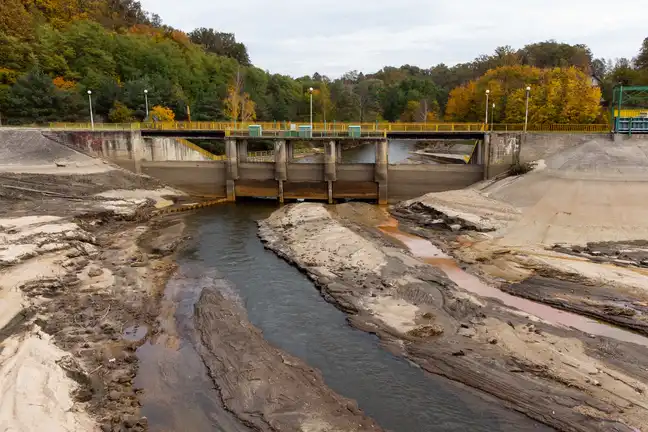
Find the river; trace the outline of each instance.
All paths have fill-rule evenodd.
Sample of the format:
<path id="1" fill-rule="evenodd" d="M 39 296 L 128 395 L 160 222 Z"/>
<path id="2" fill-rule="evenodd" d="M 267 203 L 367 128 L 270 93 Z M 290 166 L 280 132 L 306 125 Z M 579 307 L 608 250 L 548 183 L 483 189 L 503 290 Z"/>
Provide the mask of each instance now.
<path id="1" fill-rule="evenodd" d="M 364 144 L 353 148 L 343 150 L 342 155 L 342 163 L 375 163 L 375 144 Z M 388 148 L 388 156 L 390 164 L 401 163 L 411 156 L 411 152 L 416 149 L 416 141 L 408 140 L 390 140 Z M 309 156 L 295 160 L 299 163 L 308 163 L 321 162 L 322 156 L 319 155 L 315 156 Z"/>
<path id="2" fill-rule="evenodd" d="M 321 371 L 328 386 L 342 395 L 356 400 L 361 408 L 388 431 L 506 431 L 549 430 L 524 416 L 478 396 L 474 392 L 440 377 L 431 375 L 381 347 L 377 338 L 348 326 L 345 314 L 323 299 L 313 284 L 299 271 L 263 247 L 256 234 L 256 221 L 267 217 L 276 208 L 274 204 L 259 202 L 215 207 L 201 211 L 188 217 L 188 225 L 194 239 L 192 248 L 179 258 L 179 274 L 194 274 L 190 277 L 175 277 L 169 282 L 165 294 L 165 304 L 177 306 L 168 318 L 162 318 L 162 325 L 172 336 L 153 337 L 137 351 L 141 364 L 136 384 L 144 390 L 142 412 L 149 420 L 151 430 L 232 431 L 247 430 L 219 405 L 218 395 L 195 352 L 192 328 L 193 306 L 206 282 L 216 275 L 220 278 L 219 287 L 234 291 L 247 310 L 250 321 L 261 330 L 270 343 L 300 358 Z M 200 271 L 209 274 L 210 278 L 200 279 Z"/>

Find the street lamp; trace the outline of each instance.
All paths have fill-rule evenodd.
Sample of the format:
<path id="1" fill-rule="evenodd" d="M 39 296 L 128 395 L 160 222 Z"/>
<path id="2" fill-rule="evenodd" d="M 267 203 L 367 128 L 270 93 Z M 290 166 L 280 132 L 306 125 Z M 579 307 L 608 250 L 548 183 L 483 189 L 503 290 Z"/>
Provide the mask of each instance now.
<path id="1" fill-rule="evenodd" d="M 310 125 L 311 133 L 312 135 L 313 127 L 313 93 L 314 89 L 311 87 L 309 88 L 310 98 Z"/>
<path id="2" fill-rule="evenodd" d="M 93 116 L 92 99 L 92 92 L 93 91 L 89 90 L 87 92 L 89 99 L 89 105 L 90 115 L 91 127 L 94 132 L 94 120 Z"/>
<path id="3" fill-rule="evenodd" d="M 531 87 L 527 85 L 526 90 L 526 102 L 525 121 L 524 130 L 525 134 L 527 132 L 528 124 L 529 106 L 529 102 Z"/>
<path id="4" fill-rule="evenodd" d="M 496 109 L 496 104 L 494 103 L 492 104 L 491 119 L 491 132 L 493 129 L 494 117 L 495 107 Z"/>
<path id="5" fill-rule="evenodd" d="M 147 121 L 148 120 L 149 114 L 148 95 L 148 91 L 146 88 L 144 91 L 145 99 L 146 117 Z"/>
<path id="6" fill-rule="evenodd" d="M 485 124 L 488 125 L 488 116 L 489 104 L 489 100 L 490 90 L 486 90 L 486 100 L 485 119 Z"/>

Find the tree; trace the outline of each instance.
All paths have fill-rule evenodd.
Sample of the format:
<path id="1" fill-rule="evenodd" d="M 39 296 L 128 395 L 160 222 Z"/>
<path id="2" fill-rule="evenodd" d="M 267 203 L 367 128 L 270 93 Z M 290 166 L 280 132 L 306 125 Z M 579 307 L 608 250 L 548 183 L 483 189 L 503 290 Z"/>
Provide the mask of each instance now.
<path id="1" fill-rule="evenodd" d="M 218 32 L 211 28 L 199 28 L 189 33 L 189 38 L 194 43 L 203 46 L 206 51 L 219 55 L 230 57 L 236 60 L 242 65 L 250 65 L 250 60 L 247 52 L 247 48 L 241 43 L 236 42 L 234 34 L 228 33 Z"/>
<path id="2" fill-rule="evenodd" d="M 490 90 L 489 103 L 495 103 L 494 122 L 503 122 L 520 123 L 524 121 L 526 110 L 526 86 L 530 85 L 532 89 L 529 108 L 530 117 L 528 121 L 538 123 L 591 123 L 597 120 L 600 110 L 601 91 L 597 86 L 592 86 L 589 75 L 576 67 L 544 69 L 527 66 L 507 66 L 490 71 L 479 79 L 457 88 L 450 93 L 446 114 L 447 119 L 458 121 L 483 121 L 485 113 L 485 90 Z"/>
<path id="3" fill-rule="evenodd" d="M 645 38 L 643 42 L 642 46 L 638 55 L 634 62 L 638 69 L 642 69 L 648 71 L 648 38 Z"/>
<path id="4" fill-rule="evenodd" d="M 133 116 L 133 111 L 121 102 L 116 101 L 113 107 L 110 111 L 108 117 L 111 122 L 116 123 L 131 123 Z M 165 119 L 160 121 L 166 121 Z"/>
<path id="5" fill-rule="evenodd" d="M 52 79 L 36 68 L 30 72 L 20 77 L 14 85 L 10 88 L 5 101 L 5 112 L 11 123 L 45 123 L 55 121 L 77 121 L 81 119 L 86 108 L 83 100 L 78 93 L 67 90 L 58 89 L 53 83 Z"/>
<path id="6" fill-rule="evenodd" d="M 359 120 L 361 123 L 367 121 L 375 121 L 380 109 L 379 99 L 379 95 L 382 88 L 382 81 L 375 79 L 365 79 L 354 86 L 353 91 L 357 98 L 357 102 L 359 113 Z"/>
<path id="7" fill-rule="evenodd" d="M 175 116 L 174 112 L 170 109 L 164 106 L 156 105 L 151 109 L 150 114 L 151 118 L 155 121 L 164 122 L 171 122 L 175 120 Z"/>

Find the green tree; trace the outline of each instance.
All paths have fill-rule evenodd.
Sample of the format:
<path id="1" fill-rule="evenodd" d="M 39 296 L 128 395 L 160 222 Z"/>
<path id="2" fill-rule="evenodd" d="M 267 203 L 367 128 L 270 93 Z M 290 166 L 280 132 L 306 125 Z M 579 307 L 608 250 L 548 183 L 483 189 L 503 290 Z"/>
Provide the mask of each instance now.
<path id="1" fill-rule="evenodd" d="M 218 55 L 230 57 L 236 60 L 243 65 L 250 65 L 250 60 L 245 45 L 236 41 L 234 34 L 228 33 L 218 32 L 211 28 L 199 28 L 189 33 L 190 40 L 195 44 L 203 46 L 206 51 Z"/>
<path id="2" fill-rule="evenodd" d="M 52 79 L 39 70 L 35 69 L 19 78 L 17 82 L 11 87 L 6 97 L 6 115 L 11 123 L 45 123 L 55 121 L 77 121 L 83 118 L 83 113 L 86 108 L 83 100 L 78 93 L 72 91 L 59 89 L 53 84 Z"/>
<path id="3" fill-rule="evenodd" d="M 117 101 L 112 108 L 109 113 L 108 117 L 111 122 L 116 123 L 130 123 L 133 119 L 133 111 L 126 106 L 122 103 Z"/>

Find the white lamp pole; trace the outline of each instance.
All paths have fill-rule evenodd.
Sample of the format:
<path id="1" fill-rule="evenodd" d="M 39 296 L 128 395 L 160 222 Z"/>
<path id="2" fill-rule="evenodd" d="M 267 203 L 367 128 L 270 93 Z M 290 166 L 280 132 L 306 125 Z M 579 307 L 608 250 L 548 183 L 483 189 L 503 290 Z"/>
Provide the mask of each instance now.
<path id="1" fill-rule="evenodd" d="M 491 132 L 493 129 L 494 117 L 495 107 L 496 109 L 496 104 L 494 103 L 492 104 L 491 119 Z"/>
<path id="2" fill-rule="evenodd" d="M 314 89 L 311 87 L 309 88 L 310 98 L 310 124 L 311 134 L 313 130 L 313 93 Z"/>
<path id="3" fill-rule="evenodd" d="M 149 113 L 148 96 L 148 91 L 146 88 L 144 91 L 145 99 L 146 114 L 146 118 L 148 121 Z"/>
<path id="4" fill-rule="evenodd" d="M 489 98 L 490 90 L 486 90 L 486 100 L 485 119 L 485 125 L 488 125 L 488 118 L 489 102 Z"/>
<path id="5" fill-rule="evenodd" d="M 526 103 L 525 120 L 524 131 L 526 134 L 528 126 L 529 106 L 529 102 L 531 87 L 527 85 L 526 90 Z"/>
<path id="6" fill-rule="evenodd" d="M 94 120 L 93 116 L 92 97 L 92 92 L 93 91 L 89 90 L 87 92 L 89 99 L 89 105 L 90 115 L 91 127 L 94 132 Z"/>

